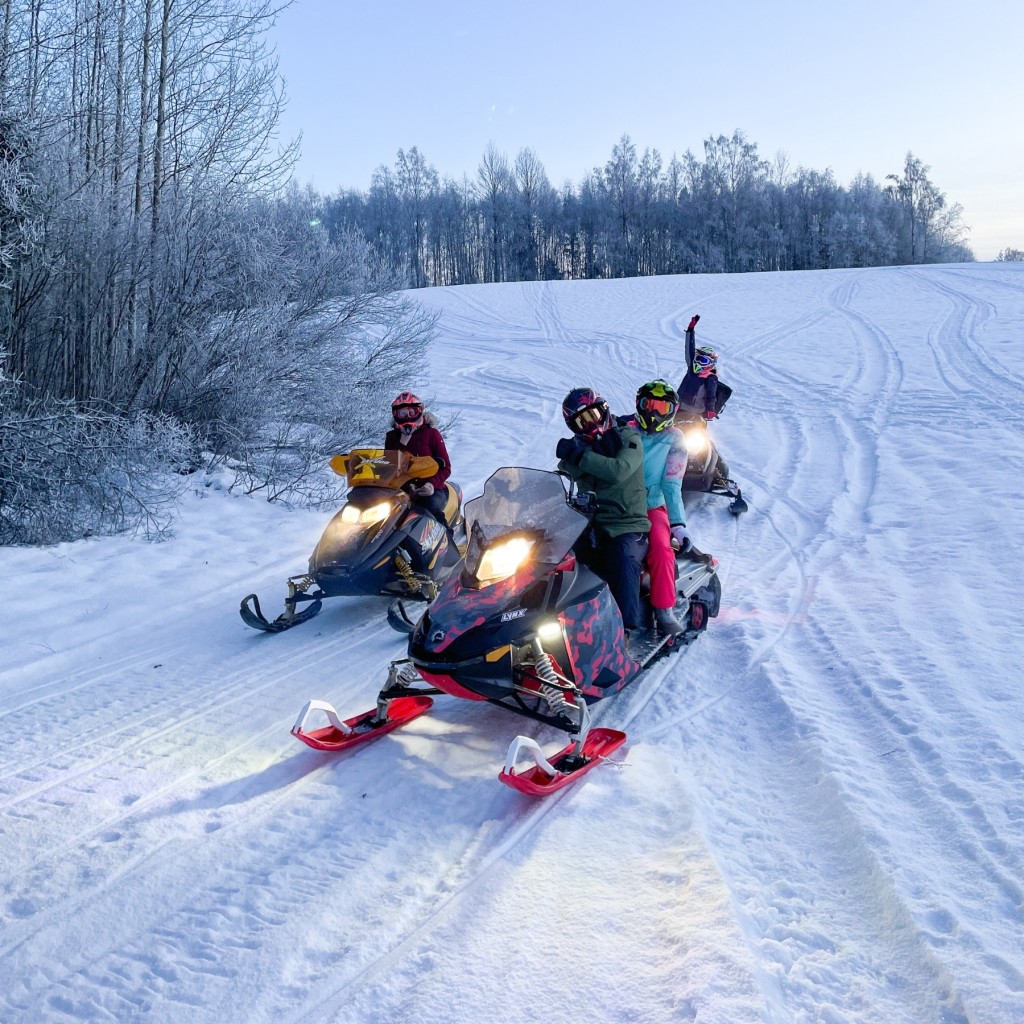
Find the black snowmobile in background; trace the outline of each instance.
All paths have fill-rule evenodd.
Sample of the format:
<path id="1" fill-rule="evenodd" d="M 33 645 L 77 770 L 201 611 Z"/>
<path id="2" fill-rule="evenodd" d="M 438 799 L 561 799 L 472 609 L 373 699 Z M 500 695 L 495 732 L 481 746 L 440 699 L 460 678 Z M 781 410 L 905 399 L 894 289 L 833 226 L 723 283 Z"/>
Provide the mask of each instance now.
<path id="1" fill-rule="evenodd" d="M 683 433 L 688 456 L 687 470 L 683 482 L 683 491 L 702 492 L 733 498 L 727 509 L 736 516 L 748 511 L 749 507 L 738 485 L 730 478 L 728 465 L 721 456 L 707 428 L 707 421 L 701 417 L 685 417 L 677 414 L 675 424 Z M 732 392 L 725 385 L 719 384 L 719 395 L 723 390 Z"/>
<path id="2" fill-rule="evenodd" d="M 728 507 L 733 515 L 738 516 L 747 511 L 749 507 L 735 481 L 730 478 L 728 465 L 720 454 L 708 429 L 708 422 L 704 416 L 681 403 L 675 417 L 675 426 L 683 432 L 688 456 L 688 464 L 683 483 L 683 491 L 702 492 L 733 498 Z M 695 327 L 701 316 L 697 314 L 692 317 L 686 332 L 687 375 L 696 354 Z M 716 378 L 715 413 L 719 418 L 732 393 L 732 388 Z M 685 375 L 678 389 L 681 396 L 687 379 Z"/>
<path id="3" fill-rule="evenodd" d="M 373 595 L 413 598 L 428 602 L 436 596 L 439 586 L 461 563 L 465 547 L 464 521 L 461 514 L 462 491 L 458 486 L 448 481 L 446 515 L 454 541 L 444 526 L 424 509 L 413 504 L 403 488 L 407 483 L 430 479 L 439 470 L 434 458 L 410 456 L 408 452 L 376 449 L 359 449 L 331 458 L 331 469 L 345 477 L 349 488 L 345 505 L 331 520 L 310 557 L 307 573 L 289 578 L 284 611 L 272 622 L 263 615 L 257 595 L 249 594 L 241 601 L 240 614 L 246 625 L 267 632 L 281 632 L 313 617 L 320 611 L 325 597 Z"/>
<path id="4" fill-rule="evenodd" d="M 567 732 L 572 742 L 548 758 L 533 739 L 518 735 L 511 745 L 499 780 L 531 796 L 550 793 L 577 779 L 626 740 L 623 731 L 590 727 L 589 706 L 625 688 L 656 658 L 689 644 L 719 612 L 721 589 L 714 558 L 694 552 L 681 556 L 678 566 L 676 615 L 684 632 L 666 637 L 650 626 L 626 638 L 619 609 L 606 583 L 574 558 L 572 547 L 598 509 L 592 494 L 580 495 L 561 473 L 527 468 L 502 468 L 489 477 L 482 495 L 465 505 L 469 542 L 463 570 L 449 578 L 420 618 L 409 638 L 408 657 L 393 662 L 374 709 L 343 721 L 330 703 L 314 699 L 305 705 L 291 730 L 295 737 L 317 750 L 339 751 L 359 744 L 399 727 L 432 707 L 432 695 L 446 694 L 471 701 L 484 701 Z M 307 719 L 316 712 L 326 716 L 328 725 L 307 731 Z M 522 754 L 532 763 L 524 772 L 516 769 Z"/>

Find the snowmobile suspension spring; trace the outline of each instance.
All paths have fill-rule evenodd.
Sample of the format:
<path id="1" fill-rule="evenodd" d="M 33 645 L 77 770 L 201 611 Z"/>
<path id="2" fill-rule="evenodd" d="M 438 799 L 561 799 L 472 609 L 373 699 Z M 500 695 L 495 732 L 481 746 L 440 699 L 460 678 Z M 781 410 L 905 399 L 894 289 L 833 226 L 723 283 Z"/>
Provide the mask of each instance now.
<path id="1" fill-rule="evenodd" d="M 555 686 L 545 684 L 541 684 L 539 688 L 539 693 L 547 703 L 553 713 L 566 712 L 570 711 L 574 712 L 578 710 L 577 706 L 568 700 L 563 690 Z"/>
<path id="2" fill-rule="evenodd" d="M 534 669 L 539 678 L 545 683 L 558 687 L 559 683 L 557 674 L 553 665 L 551 655 L 545 652 L 541 654 L 536 660 L 534 664 Z"/>
<path id="3" fill-rule="evenodd" d="M 411 593 L 419 593 L 421 589 L 421 583 L 411 568 L 410 564 L 401 554 L 397 554 L 395 561 L 396 570 L 408 587 Z"/>
<path id="4" fill-rule="evenodd" d="M 565 686 L 560 680 L 551 655 L 540 650 L 533 666 L 534 670 L 540 681 L 539 692 L 554 713 L 566 711 L 578 711 L 577 705 L 567 699 Z"/>
<path id="5" fill-rule="evenodd" d="M 305 594 L 315 581 L 313 577 L 309 574 L 305 574 L 300 576 L 295 576 L 288 579 L 287 583 L 289 592 L 288 597 L 292 598 L 299 594 Z"/>

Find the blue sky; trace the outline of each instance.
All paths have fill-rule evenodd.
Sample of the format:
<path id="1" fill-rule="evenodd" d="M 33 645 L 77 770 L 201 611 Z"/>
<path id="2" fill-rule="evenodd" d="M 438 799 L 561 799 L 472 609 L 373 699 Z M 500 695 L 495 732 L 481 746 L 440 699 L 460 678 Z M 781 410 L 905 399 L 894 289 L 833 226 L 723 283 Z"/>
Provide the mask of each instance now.
<path id="1" fill-rule="evenodd" d="M 377 166 L 393 164 L 398 150 L 416 146 L 443 176 L 473 178 L 489 141 L 512 158 L 524 146 L 534 149 L 555 186 L 604 164 L 622 134 L 668 159 L 689 149 L 700 157 L 704 138 L 741 130 L 767 160 L 784 151 L 792 166 L 829 167 L 844 185 L 862 170 L 878 179 L 901 171 L 908 149 L 931 167 L 931 178 L 952 202 L 960 202 L 977 258 L 990 259 L 1006 246 L 1024 248 L 1024 149 L 1019 112 L 1024 106 L 1021 42 L 1024 37 L 1024 3 L 1002 0 L 829 3 L 729 0 L 695 5 L 674 0 L 547 0 L 519 0 L 514 6 L 451 0 L 432 5 L 401 0 L 376 4 L 331 0 L 298 0 L 281 14 L 272 35 L 290 101 L 281 127 L 286 138 L 303 133 L 298 178 L 329 194 L 343 187 L 366 190 Z"/>

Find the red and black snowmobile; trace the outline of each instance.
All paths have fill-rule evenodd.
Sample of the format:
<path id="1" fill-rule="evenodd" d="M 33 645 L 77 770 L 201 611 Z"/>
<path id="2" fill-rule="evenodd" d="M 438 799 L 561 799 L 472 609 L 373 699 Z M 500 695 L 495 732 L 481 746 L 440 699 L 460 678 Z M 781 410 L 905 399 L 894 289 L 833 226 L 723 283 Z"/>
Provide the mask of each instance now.
<path id="1" fill-rule="evenodd" d="M 427 710 L 438 693 L 492 704 L 568 732 L 572 742 L 548 759 L 534 740 L 521 736 L 512 741 L 500 780 L 533 796 L 553 792 L 583 774 L 626 740 L 624 732 L 590 726 L 589 706 L 625 688 L 656 658 L 692 641 L 719 611 L 721 588 L 713 557 L 693 551 L 678 564 L 676 616 L 685 630 L 669 638 L 651 628 L 635 632 L 626 643 L 620 612 L 606 583 L 575 559 L 571 546 L 588 527 L 595 508 L 592 494 L 580 495 L 562 474 L 529 468 L 502 468 L 490 477 L 481 496 L 467 503 L 465 511 L 469 542 L 463 570 L 446 581 L 409 636 L 408 657 L 393 662 L 375 709 L 344 721 L 326 701 L 309 701 L 291 731 L 303 743 L 320 750 L 342 750 L 388 732 Z M 325 714 L 329 725 L 307 732 L 306 721 L 314 711 Z M 533 767 L 518 771 L 520 755 L 529 756 Z"/>
<path id="2" fill-rule="evenodd" d="M 331 458 L 331 469 L 345 477 L 349 488 L 346 504 L 331 520 L 310 557 L 308 573 L 289 578 L 284 612 L 272 621 L 264 617 L 256 594 L 247 595 L 241 602 L 240 615 L 247 625 L 268 632 L 278 632 L 310 619 L 320 611 L 325 597 L 375 595 L 433 600 L 441 583 L 461 565 L 465 543 L 464 523 L 460 510 L 463 494 L 458 486 L 448 481 L 445 514 L 453 534 L 426 510 L 414 504 L 403 488 L 408 483 L 431 478 L 439 469 L 434 458 L 412 456 L 407 452 L 376 449 L 359 449 Z"/>
<path id="3" fill-rule="evenodd" d="M 677 390 L 681 399 L 674 423 L 683 433 L 688 455 L 688 463 L 683 482 L 683 490 L 708 493 L 733 498 L 727 509 L 736 516 L 748 511 L 748 505 L 735 481 L 730 478 L 728 465 L 721 456 L 708 429 L 708 421 L 701 408 L 687 405 L 685 397 L 692 389 L 687 384 L 701 385 L 699 377 L 713 375 L 715 384 L 714 407 L 715 419 L 719 417 L 732 394 L 732 388 L 717 378 L 717 355 L 709 348 L 696 348 L 695 329 L 700 317 L 698 313 L 692 317 L 686 332 L 687 371 Z"/>

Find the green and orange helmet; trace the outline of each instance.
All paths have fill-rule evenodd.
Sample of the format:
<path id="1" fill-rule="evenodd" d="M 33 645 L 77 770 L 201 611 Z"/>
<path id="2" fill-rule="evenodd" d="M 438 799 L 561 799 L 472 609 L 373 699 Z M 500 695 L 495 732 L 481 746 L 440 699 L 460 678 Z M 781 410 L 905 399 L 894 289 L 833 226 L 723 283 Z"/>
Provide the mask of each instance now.
<path id="1" fill-rule="evenodd" d="M 641 385 L 636 394 L 636 410 L 637 422 L 646 433 L 658 433 L 672 424 L 679 404 L 678 394 L 672 386 L 662 379 L 656 379 Z"/>

